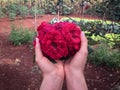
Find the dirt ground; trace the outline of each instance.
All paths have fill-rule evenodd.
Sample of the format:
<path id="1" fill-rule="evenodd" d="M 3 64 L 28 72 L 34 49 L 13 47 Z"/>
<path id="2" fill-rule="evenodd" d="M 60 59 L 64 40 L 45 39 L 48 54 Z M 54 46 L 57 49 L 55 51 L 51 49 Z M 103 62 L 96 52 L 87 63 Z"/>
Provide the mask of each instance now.
<path id="1" fill-rule="evenodd" d="M 13 46 L 13 45 L 9 40 L 9 35 L 11 30 L 10 27 L 11 24 L 18 25 L 23 25 L 26 27 L 34 28 L 34 19 L 32 18 L 22 19 L 18 19 L 14 21 L 9 21 L 8 17 L 3 19 L 0 19 L 0 90 L 39 90 L 40 85 L 42 80 L 41 73 L 41 72 L 36 64 L 33 64 L 34 52 L 34 48 L 30 45 Z M 85 75 L 87 83 L 89 90 L 110 90 L 118 84 L 119 86 L 120 84 L 120 82 L 118 81 L 120 77 L 120 69 L 113 69 L 102 66 L 98 66 L 87 63 L 85 70 Z M 46 15 L 42 16 L 37 19 L 37 23 L 38 25 L 43 21 L 50 21 L 53 17 L 57 17 L 54 15 Z M 66 85 L 64 83 L 63 90 L 67 90 L 66 87 Z M 84 17 L 88 18 L 92 18 L 93 17 L 87 16 Z M 73 16 L 76 17 L 82 17 L 79 15 Z M 120 90 L 119 88 L 118 90 Z"/>

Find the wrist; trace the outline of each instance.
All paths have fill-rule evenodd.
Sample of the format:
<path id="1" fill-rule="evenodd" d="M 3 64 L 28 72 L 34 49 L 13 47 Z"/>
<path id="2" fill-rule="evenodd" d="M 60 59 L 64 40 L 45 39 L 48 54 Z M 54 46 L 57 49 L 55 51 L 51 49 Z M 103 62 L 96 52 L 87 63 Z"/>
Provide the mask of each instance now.
<path id="1" fill-rule="evenodd" d="M 80 69 L 77 69 L 73 67 L 67 67 L 65 70 L 65 74 L 68 75 L 74 76 L 75 75 L 83 75 L 84 73 L 84 71 Z"/>
<path id="2" fill-rule="evenodd" d="M 51 75 L 53 76 L 49 75 L 51 76 L 44 76 L 43 79 L 40 90 L 60 90 L 62 89 L 63 82 L 63 78 L 57 76 Z M 43 88 L 44 88 L 45 89 L 43 89 Z"/>
<path id="3" fill-rule="evenodd" d="M 54 80 L 59 81 L 63 81 L 64 79 L 64 77 L 63 76 L 53 75 L 44 75 L 43 78 L 43 80 L 47 80 L 54 81 Z"/>
<path id="4" fill-rule="evenodd" d="M 64 73 L 52 72 L 48 74 L 47 72 L 47 74 L 43 74 L 43 79 L 50 78 L 48 79 L 52 79 L 63 80 L 64 78 Z"/>
<path id="5" fill-rule="evenodd" d="M 85 79 L 83 70 L 73 70 L 69 69 L 65 71 L 66 76 L 67 86 L 68 90 L 88 90 L 87 87 Z"/>

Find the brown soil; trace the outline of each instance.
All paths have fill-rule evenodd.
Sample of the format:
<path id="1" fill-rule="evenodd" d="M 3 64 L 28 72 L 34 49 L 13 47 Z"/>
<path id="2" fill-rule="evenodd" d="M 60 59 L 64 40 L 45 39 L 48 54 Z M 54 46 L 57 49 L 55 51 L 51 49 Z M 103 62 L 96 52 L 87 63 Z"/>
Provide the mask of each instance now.
<path id="1" fill-rule="evenodd" d="M 17 25 L 23 25 L 27 27 L 34 28 L 34 19 L 30 18 L 12 21 L 10 22 L 8 18 L 3 18 L 5 19 L 0 19 L 0 90 L 39 90 L 40 85 L 42 80 L 41 73 L 37 65 L 33 63 L 34 54 L 34 50 L 31 45 L 27 45 L 15 46 L 12 44 L 11 43 L 8 38 L 9 38 L 10 30 L 11 32 L 10 25 L 11 23 Z M 120 85 L 120 84 L 119 80 L 117 83 L 117 79 L 118 81 L 120 77 L 120 69 L 113 69 L 106 67 L 100 66 L 96 66 L 89 63 L 87 63 L 85 70 L 85 75 L 87 83 L 89 90 L 110 90 L 114 84 L 116 84 Z M 53 17 L 57 17 L 54 15 L 45 15 L 43 16 L 38 18 L 37 20 L 37 24 L 38 24 L 43 21 L 50 21 Z M 65 83 L 63 89 L 63 90 L 67 90 L 66 87 Z M 86 16 L 87 18 L 91 18 L 92 17 Z M 81 17 L 77 15 L 76 15 L 75 17 Z"/>

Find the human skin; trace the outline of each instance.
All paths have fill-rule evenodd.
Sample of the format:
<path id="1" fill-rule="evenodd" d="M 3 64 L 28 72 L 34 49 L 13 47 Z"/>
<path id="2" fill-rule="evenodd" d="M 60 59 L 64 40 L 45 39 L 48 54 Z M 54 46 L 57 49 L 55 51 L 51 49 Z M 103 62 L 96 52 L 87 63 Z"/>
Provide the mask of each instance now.
<path id="1" fill-rule="evenodd" d="M 65 63 L 64 67 L 66 79 L 67 85 L 67 89 L 70 90 L 88 90 L 85 79 L 84 74 L 84 68 L 87 60 L 88 50 L 87 48 L 88 44 L 87 38 L 85 36 L 83 32 L 81 34 L 81 47 L 79 51 L 74 55 L 75 56 L 71 58 Z"/>
<path id="2" fill-rule="evenodd" d="M 70 59 L 63 63 L 62 61 L 58 60 L 55 61 L 58 63 L 53 64 L 55 63 L 50 62 L 50 60 L 49 60 L 45 57 L 44 57 L 40 48 L 39 40 L 37 37 L 36 40 L 35 52 L 36 56 L 36 61 L 42 72 L 43 80 L 41 85 L 40 90 L 61 90 L 62 88 L 63 83 L 64 79 L 65 76 L 67 84 L 67 89 L 70 90 L 87 90 L 87 87 L 84 75 L 83 73 L 87 58 L 88 53 L 87 46 L 87 40 L 83 32 L 82 32 L 80 36 L 81 38 L 81 47 L 79 51 L 71 58 Z"/>
<path id="3" fill-rule="evenodd" d="M 64 73 L 63 62 L 58 60 L 57 59 L 57 63 L 53 64 L 55 63 L 50 62 L 50 60 L 49 60 L 45 57 L 44 57 L 40 48 L 39 40 L 40 39 L 36 38 L 36 42 L 35 51 L 36 57 L 35 59 L 42 72 L 43 80 L 41 85 L 40 90 L 61 90 L 62 88 L 62 86 L 64 78 Z"/>

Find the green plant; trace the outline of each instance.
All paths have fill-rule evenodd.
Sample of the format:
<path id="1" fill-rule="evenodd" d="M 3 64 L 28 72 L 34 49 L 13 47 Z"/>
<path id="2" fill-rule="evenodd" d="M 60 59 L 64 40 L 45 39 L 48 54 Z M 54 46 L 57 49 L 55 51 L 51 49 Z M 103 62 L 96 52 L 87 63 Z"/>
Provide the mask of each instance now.
<path id="1" fill-rule="evenodd" d="M 14 20 L 16 16 L 16 14 L 14 13 L 9 13 L 9 16 L 10 20 Z"/>
<path id="2" fill-rule="evenodd" d="M 4 16 L 3 10 L 1 6 L 0 8 L 0 18 L 3 18 Z"/>
<path id="3" fill-rule="evenodd" d="M 56 14 L 57 12 L 56 13 L 57 9 L 57 8 L 54 2 L 53 1 L 49 1 L 45 7 L 45 13 L 48 14 Z"/>
<path id="4" fill-rule="evenodd" d="M 28 13 L 28 8 L 25 6 L 20 5 L 18 9 L 19 15 L 23 17 L 25 17 Z"/>
<path id="5" fill-rule="evenodd" d="M 33 7 L 29 10 L 29 14 L 35 17 L 35 12 L 36 14 L 37 15 L 45 14 L 45 10 L 44 9 L 40 9 L 37 7 Z"/>
<path id="6" fill-rule="evenodd" d="M 102 2 L 98 3 L 95 5 L 90 9 L 89 8 L 88 14 L 93 13 L 96 15 L 97 13 L 97 16 L 101 16 L 100 17 L 109 19 L 119 21 L 120 19 L 120 11 L 119 13 L 120 9 L 120 0 L 105 0 Z"/>
<path id="7" fill-rule="evenodd" d="M 12 30 L 10 34 L 9 40 L 15 45 L 19 45 L 27 43 L 31 43 L 33 41 L 35 34 L 35 32 L 27 28 L 25 28 L 21 26 L 20 27 L 12 26 L 12 28 L 11 26 Z"/>
<path id="8" fill-rule="evenodd" d="M 7 13 L 15 13 L 17 16 L 19 9 L 19 5 L 16 3 L 11 3 L 5 6 Z"/>
<path id="9" fill-rule="evenodd" d="M 13 16 L 13 13 L 17 15 L 15 16 L 19 15 L 23 17 L 27 15 L 28 13 L 28 8 L 26 6 L 20 5 L 16 3 L 13 3 L 6 5 L 6 11 L 9 13 L 7 14 L 12 13 Z"/>
<path id="10" fill-rule="evenodd" d="M 116 49 L 110 49 L 106 44 L 102 44 L 97 47 L 99 48 L 96 48 L 91 54 L 90 53 L 88 57 L 89 61 L 90 62 L 91 62 L 98 65 L 104 65 L 110 67 L 120 67 L 120 51 Z"/>
<path id="11" fill-rule="evenodd" d="M 73 11 L 73 7 L 66 5 L 61 6 L 63 7 L 62 12 L 63 15 L 67 15 L 72 14 L 74 10 Z"/>
<path id="12" fill-rule="evenodd" d="M 100 20 L 93 20 L 87 19 L 73 18 L 67 17 L 69 18 L 62 18 L 62 21 L 72 22 L 77 24 L 77 25 L 81 27 L 81 30 L 85 32 L 87 37 L 89 41 L 89 44 L 98 44 L 100 40 L 105 40 L 112 45 L 113 45 L 114 48 L 119 48 L 120 50 L 120 24 L 115 22 Z"/>
<path id="13" fill-rule="evenodd" d="M 23 0 L 23 1 L 25 5 L 28 1 L 29 0 Z"/>

